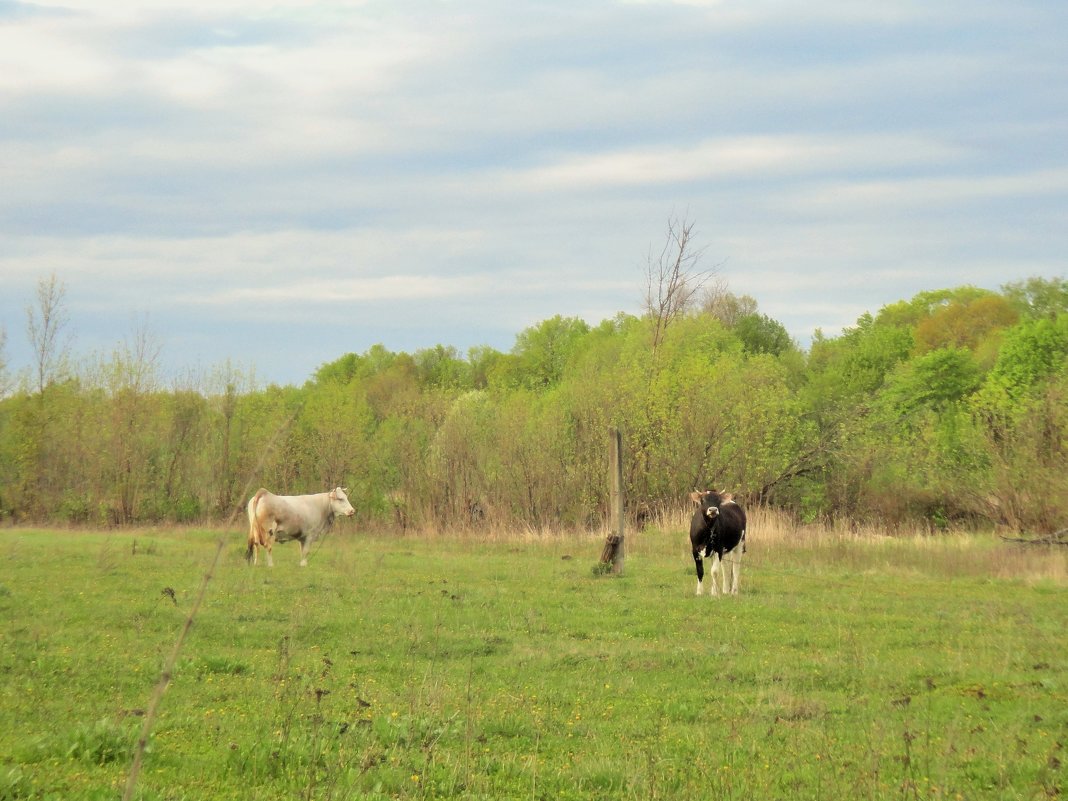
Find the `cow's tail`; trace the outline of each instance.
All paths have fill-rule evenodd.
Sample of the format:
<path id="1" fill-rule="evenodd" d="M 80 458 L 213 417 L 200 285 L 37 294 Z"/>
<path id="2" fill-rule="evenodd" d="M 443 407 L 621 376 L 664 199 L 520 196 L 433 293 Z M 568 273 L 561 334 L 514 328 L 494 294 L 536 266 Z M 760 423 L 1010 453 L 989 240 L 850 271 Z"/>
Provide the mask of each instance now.
<path id="1" fill-rule="evenodd" d="M 266 533 L 259 521 L 257 513 L 257 505 L 260 499 L 268 490 L 261 488 L 257 492 L 250 500 L 247 507 L 250 528 L 248 538 L 248 542 L 245 557 L 247 562 L 251 562 L 253 558 L 256 546 L 266 544 Z"/>

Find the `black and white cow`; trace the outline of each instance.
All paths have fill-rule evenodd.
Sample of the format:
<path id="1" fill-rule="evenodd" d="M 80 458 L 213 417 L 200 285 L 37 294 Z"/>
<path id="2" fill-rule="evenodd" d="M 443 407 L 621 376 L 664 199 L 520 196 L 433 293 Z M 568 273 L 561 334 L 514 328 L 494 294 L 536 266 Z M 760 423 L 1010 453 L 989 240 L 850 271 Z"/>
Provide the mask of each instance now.
<path id="1" fill-rule="evenodd" d="M 731 495 L 720 491 L 711 490 L 691 493 L 690 497 L 697 507 L 691 521 L 690 538 L 697 578 L 696 595 L 703 595 L 704 557 L 714 556 L 710 572 L 711 595 L 718 595 L 720 591 L 715 578 L 719 572 L 722 592 L 727 593 L 726 577 L 723 571 L 723 561 L 730 561 L 732 578 L 729 592 L 737 595 L 741 568 L 741 557 L 745 550 L 746 515 L 741 506 L 734 501 Z"/>

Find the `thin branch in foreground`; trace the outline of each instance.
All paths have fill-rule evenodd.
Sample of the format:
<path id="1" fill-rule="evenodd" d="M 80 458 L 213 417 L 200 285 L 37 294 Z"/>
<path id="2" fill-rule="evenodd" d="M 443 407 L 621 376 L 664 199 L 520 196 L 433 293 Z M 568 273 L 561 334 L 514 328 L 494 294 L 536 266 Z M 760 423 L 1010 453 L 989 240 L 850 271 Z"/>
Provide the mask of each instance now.
<path id="1" fill-rule="evenodd" d="M 123 796 L 123 801 L 128 801 L 133 798 L 133 793 L 140 772 L 150 733 L 162 698 L 171 680 L 175 663 L 205 595 L 208 583 L 212 579 L 225 543 L 221 538 L 218 543 L 211 566 L 205 575 L 198 594 L 172 651 L 165 665 L 145 716 L 140 736 L 137 743 L 126 786 Z"/>

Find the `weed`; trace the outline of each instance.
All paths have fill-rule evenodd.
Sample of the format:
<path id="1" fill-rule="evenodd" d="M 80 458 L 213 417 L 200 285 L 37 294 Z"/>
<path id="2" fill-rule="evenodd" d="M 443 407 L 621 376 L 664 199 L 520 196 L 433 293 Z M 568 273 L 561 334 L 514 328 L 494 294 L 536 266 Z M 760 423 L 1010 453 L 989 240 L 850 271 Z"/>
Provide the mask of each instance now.
<path id="1" fill-rule="evenodd" d="M 194 669 L 197 675 L 201 677 L 208 675 L 221 675 L 238 676 L 249 672 L 249 665 L 243 661 L 223 656 L 201 656 L 194 664 Z"/>
<path id="2" fill-rule="evenodd" d="M 76 725 L 72 728 L 62 731 L 43 744 L 42 752 L 85 764 L 98 766 L 127 761 L 131 754 L 135 738 L 134 730 L 108 719 L 101 719 L 91 723 Z"/>
<path id="3" fill-rule="evenodd" d="M 33 784 L 25 773 L 22 767 L 18 765 L 12 766 L 0 765 L 0 801 L 21 801 L 25 799 L 35 798 L 35 790 Z"/>

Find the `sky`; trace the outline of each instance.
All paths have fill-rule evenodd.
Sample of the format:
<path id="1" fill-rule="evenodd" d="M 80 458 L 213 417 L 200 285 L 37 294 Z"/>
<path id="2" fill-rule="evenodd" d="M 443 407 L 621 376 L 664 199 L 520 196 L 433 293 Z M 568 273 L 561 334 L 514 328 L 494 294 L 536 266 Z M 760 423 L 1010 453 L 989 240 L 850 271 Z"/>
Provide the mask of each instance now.
<path id="1" fill-rule="evenodd" d="M 641 312 L 647 265 L 662 247 L 671 219 L 690 221 L 706 268 L 736 294 L 749 294 L 805 348 L 817 328 L 833 337 L 863 314 L 927 290 L 969 285 L 992 289 L 1033 276 L 1068 275 L 1068 3 L 1058 0 L 787 2 L 760 0 L 435 0 L 364 0 L 265 3 L 260 0 L 57 0 L 41 3 L 0 0 L 0 316 L 9 375 L 30 365 L 27 313 L 40 283 L 53 275 L 63 287 L 71 352 L 86 359 L 148 334 L 168 375 L 230 363 L 254 373 L 260 383 L 303 384 L 321 364 L 377 344 L 407 353 L 436 346 L 512 348 L 520 331 L 558 314 L 591 322 Z"/>

